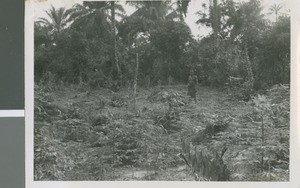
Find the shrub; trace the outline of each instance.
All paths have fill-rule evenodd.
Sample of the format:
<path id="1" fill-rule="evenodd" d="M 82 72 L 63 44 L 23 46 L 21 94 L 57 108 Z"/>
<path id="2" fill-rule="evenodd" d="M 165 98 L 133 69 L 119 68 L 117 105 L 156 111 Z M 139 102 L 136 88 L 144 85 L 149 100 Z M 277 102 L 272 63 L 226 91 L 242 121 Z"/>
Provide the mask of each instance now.
<path id="1" fill-rule="evenodd" d="M 57 106 L 52 103 L 53 101 L 53 96 L 42 87 L 35 85 L 34 108 L 34 114 L 35 120 L 50 120 L 52 116 L 56 116 L 61 115 L 62 112 L 59 110 Z"/>
<path id="2" fill-rule="evenodd" d="M 35 130 L 34 147 L 34 171 L 35 169 L 34 178 L 36 180 L 61 180 L 65 179 L 65 172 L 71 170 L 74 166 L 73 162 L 71 158 L 65 155 L 64 151 L 64 147 L 61 141 L 55 139 L 50 136 L 51 134 L 48 127 L 44 127 L 38 130 Z"/>

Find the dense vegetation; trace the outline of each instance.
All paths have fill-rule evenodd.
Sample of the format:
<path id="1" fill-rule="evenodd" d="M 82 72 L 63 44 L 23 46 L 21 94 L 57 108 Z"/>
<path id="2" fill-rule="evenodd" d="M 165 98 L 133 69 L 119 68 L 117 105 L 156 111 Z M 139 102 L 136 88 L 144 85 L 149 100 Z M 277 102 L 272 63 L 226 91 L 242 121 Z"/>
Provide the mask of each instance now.
<path id="1" fill-rule="evenodd" d="M 169 1 L 159 2 L 128 2 L 138 10 L 129 16 L 125 16 L 123 8 L 115 3 L 115 14 L 121 17 L 121 21 L 112 21 L 112 5 L 108 2 L 86 2 L 69 10 L 52 8 L 47 12 L 51 18 L 50 22 L 43 19 L 35 23 L 35 79 L 36 83 L 49 80 L 50 74 L 56 84 L 60 82 L 71 84 L 85 83 L 93 87 L 108 87 L 122 77 L 122 85 L 133 82 L 137 53 L 139 57 L 139 85 L 149 84 L 154 85 L 160 81 L 167 84 L 170 76 L 174 82 L 185 83 L 190 68 L 196 68 L 203 84 L 214 86 L 223 86 L 228 80 L 229 76 L 240 77 L 245 80 L 250 76 L 246 65 L 253 73 L 255 87 L 260 88 L 266 85 L 272 85 L 280 83 L 289 83 L 290 29 L 290 17 L 283 16 L 279 17 L 277 22 L 271 23 L 261 13 L 261 8 L 259 2 L 255 0 L 239 4 L 228 0 L 209 7 L 210 11 L 206 14 L 199 11 L 198 23 L 206 27 L 212 27 L 212 33 L 198 40 L 194 39 L 189 28 L 182 17 L 187 9 L 173 7 Z"/>
<path id="2" fill-rule="evenodd" d="M 191 31 L 185 20 L 190 0 L 179 1 L 134 1 L 126 3 L 135 8 L 135 12 L 127 17 L 123 7 L 117 2 L 112 1 L 90 2 L 75 5 L 70 9 L 52 7 L 47 12 L 48 18 L 40 18 L 35 23 L 35 180 L 42 180 L 213 180 L 258 180 L 287 181 L 289 170 L 289 93 L 290 71 L 290 16 L 279 14 L 281 6 L 274 5 L 271 9 L 277 17 L 275 22 L 269 21 L 262 13 L 262 8 L 258 0 L 238 3 L 232 0 L 213 0 L 211 4 L 202 4 L 199 8 L 197 24 L 201 27 L 208 27 L 212 31 L 207 35 L 197 39 L 191 35 Z M 200 83 L 197 104 L 191 104 L 182 85 L 186 83 L 190 69 L 195 69 Z"/>

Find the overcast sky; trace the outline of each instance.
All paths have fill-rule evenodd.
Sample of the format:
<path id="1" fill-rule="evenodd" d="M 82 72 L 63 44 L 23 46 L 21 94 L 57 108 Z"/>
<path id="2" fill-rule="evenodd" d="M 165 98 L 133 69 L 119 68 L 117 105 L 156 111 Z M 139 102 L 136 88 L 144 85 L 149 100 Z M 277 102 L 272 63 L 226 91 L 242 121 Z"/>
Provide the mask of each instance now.
<path id="1" fill-rule="evenodd" d="M 185 19 L 192 32 L 193 35 L 197 38 L 207 35 L 210 31 L 209 29 L 202 26 L 200 26 L 196 24 L 195 23 L 198 18 L 198 17 L 195 13 L 201 9 L 202 9 L 202 4 L 205 3 L 209 4 L 209 0 L 191 0 L 190 4 L 189 4 L 187 16 Z M 47 15 L 45 14 L 45 10 L 48 10 L 51 6 L 52 5 L 56 8 L 64 7 L 67 8 L 71 8 L 74 4 L 78 3 L 82 4 L 83 0 L 45 0 L 43 1 L 35 4 L 35 19 L 38 19 L 40 17 L 46 17 L 47 19 Z M 291 9 L 290 8 L 291 0 L 261 0 L 261 3 L 264 9 L 263 8 L 263 13 L 267 13 L 269 12 L 269 8 L 274 4 L 280 4 L 284 6 L 282 10 L 282 12 L 286 12 Z M 125 4 L 124 0 L 123 1 L 119 1 L 123 6 L 125 10 L 127 15 L 129 15 L 133 13 L 135 9 L 134 8 L 130 6 Z M 274 15 L 268 15 L 268 18 L 272 21 L 276 20 Z M 244 1 L 248 1 L 246 0 L 234 0 L 237 2 Z"/>

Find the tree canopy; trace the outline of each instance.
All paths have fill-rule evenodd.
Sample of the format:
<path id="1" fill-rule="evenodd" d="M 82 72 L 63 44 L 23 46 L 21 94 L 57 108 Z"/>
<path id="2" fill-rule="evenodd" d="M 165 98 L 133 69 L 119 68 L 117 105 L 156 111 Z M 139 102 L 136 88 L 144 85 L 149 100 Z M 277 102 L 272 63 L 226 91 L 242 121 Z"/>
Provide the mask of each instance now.
<path id="1" fill-rule="evenodd" d="M 197 24 L 201 27 L 210 27 L 213 31 L 208 35 L 198 39 L 193 38 L 189 27 L 184 20 L 190 4 L 189 0 L 181 1 L 130 1 L 126 2 L 128 6 L 132 6 L 135 10 L 129 17 L 120 3 L 113 3 L 109 1 L 91 2 L 86 1 L 81 4 L 77 4 L 69 9 L 52 7 L 46 11 L 48 18 L 40 18 L 35 24 L 35 52 L 36 82 L 47 79 L 48 73 L 52 74 L 56 81 L 61 81 L 67 83 L 86 83 L 94 86 L 113 87 L 115 82 L 122 79 L 122 85 L 132 82 L 137 53 L 140 57 L 139 85 L 143 85 L 145 79 L 150 79 L 151 84 L 155 85 L 159 81 L 166 83 L 170 76 L 178 83 L 185 83 L 190 68 L 195 69 L 202 84 L 207 84 L 213 86 L 221 86 L 225 84 L 230 76 L 242 77 L 246 80 L 252 75 L 255 88 L 265 84 L 285 83 L 289 81 L 289 39 L 290 35 L 289 26 L 289 17 L 285 15 L 278 15 L 282 5 L 275 5 L 269 8 L 278 16 L 278 22 L 271 23 L 262 12 L 262 7 L 258 0 L 251 0 L 238 3 L 232 0 L 212 1 L 209 5 L 203 4 L 199 8 Z"/>

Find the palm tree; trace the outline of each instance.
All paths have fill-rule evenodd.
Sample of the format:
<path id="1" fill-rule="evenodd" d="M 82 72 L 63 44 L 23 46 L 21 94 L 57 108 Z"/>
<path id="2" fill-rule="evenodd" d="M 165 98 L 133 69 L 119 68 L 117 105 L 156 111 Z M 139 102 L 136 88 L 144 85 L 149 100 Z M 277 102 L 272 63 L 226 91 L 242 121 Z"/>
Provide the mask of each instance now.
<path id="1" fill-rule="evenodd" d="M 82 31 L 85 32 L 88 38 L 96 37 L 105 38 L 103 39 L 109 38 L 110 32 L 110 24 L 108 20 L 109 18 L 108 11 L 109 7 L 107 2 L 101 1 L 97 2 L 83 2 L 83 4 L 77 4 L 72 7 L 72 12 L 70 16 L 70 20 L 73 22 L 71 26 L 72 27 Z"/>
<path id="2" fill-rule="evenodd" d="M 150 23 L 155 24 L 158 22 L 160 22 L 169 19 L 173 19 L 169 17 L 168 18 L 170 11 L 174 11 L 174 10 L 171 6 L 171 1 L 166 1 L 168 0 L 164 1 L 132 1 L 128 2 L 129 4 L 133 6 L 137 9 L 131 16 L 132 17 L 139 17 L 143 19 L 145 22 L 146 20 Z"/>
<path id="3" fill-rule="evenodd" d="M 111 61 L 115 66 L 117 70 L 118 79 L 121 79 L 121 70 L 117 60 L 116 51 L 117 51 L 116 42 L 116 21 L 114 17 L 119 16 L 123 17 L 125 12 L 125 11 L 121 5 L 115 3 L 115 1 L 104 1 L 92 2 L 84 1 L 82 5 L 78 4 L 73 7 L 73 12 L 70 17 L 74 22 L 72 25 L 80 27 L 85 27 L 86 31 L 92 34 L 105 39 L 110 38 L 111 40 Z M 95 27 L 99 29 L 95 30 Z"/>
<path id="4" fill-rule="evenodd" d="M 67 10 L 63 7 L 56 9 L 52 4 L 50 10 L 46 11 L 46 15 L 47 14 L 49 18 L 39 18 L 39 22 L 41 23 L 50 29 L 51 33 L 55 35 L 58 33 L 59 33 L 64 29 L 65 29 L 67 25 L 70 21 L 69 16 L 71 12 L 71 10 Z"/>
<path id="5" fill-rule="evenodd" d="M 279 12 L 280 14 L 280 10 L 284 7 L 280 4 L 274 4 L 268 9 L 270 10 L 270 14 L 273 14 L 274 12 L 276 21 L 277 23 Z"/>
<path id="6" fill-rule="evenodd" d="M 171 20 L 178 16 L 175 10 L 170 6 L 171 2 L 169 1 L 127 1 L 126 3 L 134 7 L 137 10 L 129 16 L 124 18 L 119 26 L 119 31 L 120 31 L 119 35 L 128 40 L 132 42 L 134 37 L 139 33 L 143 32 L 149 34 L 154 30 L 160 27 L 161 24 L 166 20 Z"/>

